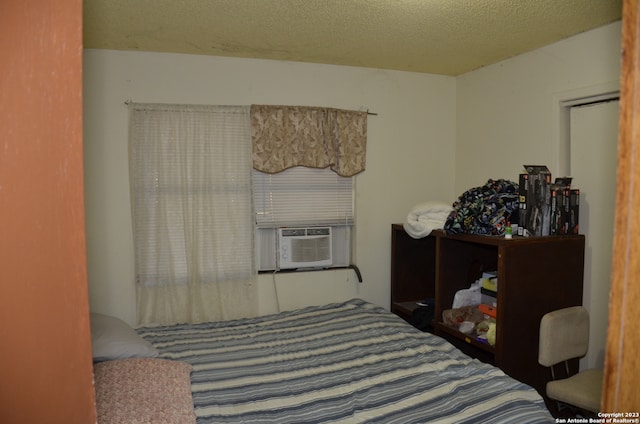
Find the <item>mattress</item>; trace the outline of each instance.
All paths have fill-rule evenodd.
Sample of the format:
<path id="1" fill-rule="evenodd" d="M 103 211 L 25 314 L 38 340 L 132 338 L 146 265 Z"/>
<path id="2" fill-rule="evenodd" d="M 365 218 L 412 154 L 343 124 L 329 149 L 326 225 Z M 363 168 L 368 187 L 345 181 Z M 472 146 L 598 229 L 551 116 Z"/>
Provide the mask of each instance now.
<path id="1" fill-rule="evenodd" d="M 191 385 L 197 423 L 399 423 L 548 423 L 554 422 L 539 394 L 532 388 L 504 374 L 500 369 L 470 358 L 440 337 L 418 331 L 385 309 L 359 299 L 346 302 L 306 308 L 267 316 L 222 322 L 138 328 L 138 333 L 158 349 L 162 358 L 187 362 L 192 365 Z"/>

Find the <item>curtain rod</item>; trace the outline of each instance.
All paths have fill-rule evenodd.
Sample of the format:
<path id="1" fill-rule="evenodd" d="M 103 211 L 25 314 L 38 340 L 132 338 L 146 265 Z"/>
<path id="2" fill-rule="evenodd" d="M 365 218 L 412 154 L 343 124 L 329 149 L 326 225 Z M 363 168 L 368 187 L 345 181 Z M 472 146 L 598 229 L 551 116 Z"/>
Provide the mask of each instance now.
<path id="1" fill-rule="evenodd" d="M 378 116 L 378 113 L 368 111 L 370 110 L 368 108 L 366 111 L 367 115 L 376 116 Z M 125 106 L 130 104 L 134 102 L 130 99 L 128 99 L 124 101 Z"/>

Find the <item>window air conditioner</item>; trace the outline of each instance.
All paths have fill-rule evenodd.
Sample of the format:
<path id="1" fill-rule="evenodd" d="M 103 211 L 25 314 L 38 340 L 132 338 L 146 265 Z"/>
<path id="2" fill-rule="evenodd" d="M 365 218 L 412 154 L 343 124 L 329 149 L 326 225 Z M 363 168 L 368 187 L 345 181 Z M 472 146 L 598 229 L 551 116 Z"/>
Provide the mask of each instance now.
<path id="1" fill-rule="evenodd" d="M 330 227 L 310 227 L 306 228 L 278 228 L 278 260 L 280 269 L 304 268 L 319 267 L 327 267 L 333 265 L 332 254 L 332 236 Z"/>

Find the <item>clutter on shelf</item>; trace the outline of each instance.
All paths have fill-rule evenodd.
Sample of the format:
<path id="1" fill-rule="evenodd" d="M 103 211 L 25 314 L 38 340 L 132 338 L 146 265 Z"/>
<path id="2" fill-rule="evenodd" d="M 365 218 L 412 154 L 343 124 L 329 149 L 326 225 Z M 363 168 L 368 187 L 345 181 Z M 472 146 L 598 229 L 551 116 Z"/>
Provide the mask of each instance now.
<path id="1" fill-rule="evenodd" d="M 452 308 L 444 310 L 442 314 L 442 319 L 444 324 L 457 329 L 461 332 L 474 338 L 479 342 L 486 343 L 494 347 L 495 343 L 495 329 L 497 305 L 496 301 L 498 287 L 497 272 L 484 272 L 481 277 L 477 280 L 467 289 L 460 290 L 455 293 Z"/>
<path id="2" fill-rule="evenodd" d="M 525 171 L 519 175 L 519 211 L 520 225 L 518 229 L 518 235 L 527 236 L 540 236 L 574 234 L 579 234 L 579 205 L 580 189 L 571 186 L 572 177 L 558 177 L 553 183 L 551 173 L 546 166 L 530 165 L 524 165 Z"/>
<path id="3" fill-rule="evenodd" d="M 489 179 L 484 185 L 472 188 L 462 193 L 451 206 L 441 202 L 426 202 L 418 204 L 411 209 L 403 226 L 408 235 L 416 239 L 426 237 L 434 230 L 442 229 L 448 234 L 471 234 L 510 237 L 517 236 L 549 236 L 579 233 L 580 189 L 571 186 L 572 177 L 559 177 L 552 182 L 550 169 L 543 165 L 524 165 L 524 171 L 519 176 L 517 183 L 507 179 Z"/>
<path id="4" fill-rule="evenodd" d="M 579 207 L 580 189 L 571 186 L 572 177 L 558 177 L 552 183 L 552 176 L 547 166 L 541 165 L 524 165 L 524 171 L 520 175 L 517 183 L 507 179 L 490 179 L 482 186 L 472 188 L 464 192 L 452 205 L 452 210 L 446 218 L 443 228 L 447 234 L 468 234 L 502 236 L 509 238 L 516 236 L 542 236 L 572 234 L 579 234 Z"/>
<path id="5" fill-rule="evenodd" d="M 447 218 L 453 209 L 451 205 L 440 202 L 424 202 L 413 207 L 409 213 L 403 226 L 405 230 L 411 237 L 416 239 L 428 236 L 433 230 L 442 229 Z"/>
<path id="6" fill-rule="evenodd" d="M 506 227 L 512 222 L 517 223 L 519 210 L 519 190 L 518 183 L 505 179 L 489 179 L 485 185 L 467 190 L 453 203 L 453 211 L 449 215 L 443 229 L 449 234 L 462 233 L 484 235 L 504 235 Z"/>

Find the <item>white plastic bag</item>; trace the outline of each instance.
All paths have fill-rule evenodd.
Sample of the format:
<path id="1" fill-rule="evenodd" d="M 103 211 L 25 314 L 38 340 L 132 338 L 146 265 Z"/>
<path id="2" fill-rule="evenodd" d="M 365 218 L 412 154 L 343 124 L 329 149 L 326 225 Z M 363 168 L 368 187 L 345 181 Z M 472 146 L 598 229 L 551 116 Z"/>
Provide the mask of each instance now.
<path id="1" fill-rule="evenodd" d="M 454 297 L 452 308 L 454 309 L 459 308 L 466 306 L 470 306 L 477 305 L 481 303 L 481 280 L 478 280 L 472 284 L 469 289 L 464 289 L 457 291 Z"/>

